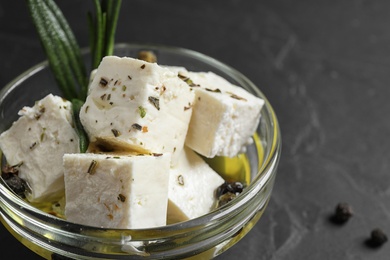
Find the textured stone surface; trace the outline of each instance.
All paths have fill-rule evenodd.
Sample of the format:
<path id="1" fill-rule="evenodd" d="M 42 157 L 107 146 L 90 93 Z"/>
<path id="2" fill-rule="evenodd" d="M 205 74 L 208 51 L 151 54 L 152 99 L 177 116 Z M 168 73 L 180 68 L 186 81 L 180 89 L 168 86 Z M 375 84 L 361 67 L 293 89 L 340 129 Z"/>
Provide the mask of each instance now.
<path id="1" fill-rule="evenodd" d="M 281 125 L 283 140 L 283 153 L 272 199 L 262 219 L 242 241 L 217 259 L 388 259 L 390 254 L 390 242 L 377 249 L 367 248 L 364 243 L 373 228 L 379 227 L 390 235 L 390 141 L 389 137 L 390 129 L 390 72 L 390 2 L 383 0 L 328 1 L 254 0 L 174 1 L 135 0 L 124 1 L 117 38 L 117 42 L 149 42 L 190 48 L 214 57 L 238 69 L 260 87 L 274 107 Z M 40 45 L 29 19 L 23 1 L 1 1 L 0 6 L 0 86 L 4 85 L 20 73 L 44 58 Z M 82 46 L 87 46 L 86 10 L 90 8 L 92 1 L 60 0 L 59 4 L 70 21 Z M 0 233 L 0 248 L 2 252 L 12 248 L 14 259 L 38 259 L 1 228 Z M 329 219 L 337 203 L 344 201 L 350 203 L 354 210 L 354 216 L 343 226 L 332 224 Z"/>

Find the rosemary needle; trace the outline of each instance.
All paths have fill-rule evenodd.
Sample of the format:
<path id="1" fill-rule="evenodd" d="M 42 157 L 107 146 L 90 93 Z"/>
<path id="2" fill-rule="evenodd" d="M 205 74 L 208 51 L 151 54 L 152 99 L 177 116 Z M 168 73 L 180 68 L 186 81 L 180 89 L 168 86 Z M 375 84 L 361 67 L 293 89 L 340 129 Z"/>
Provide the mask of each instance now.
<path id="1" fill-rule="evenodd" d="M 80 114 L 80 110 L 84 102 L 78 99 L 72 99 L 73 120 L 74 120 L 75 126 L 76 131 L 79 137 L 79 146 L 81 154 L 86 152 L 88 147 L 89 141 L 88 137 L 81 123 L 79 115 Z"/>

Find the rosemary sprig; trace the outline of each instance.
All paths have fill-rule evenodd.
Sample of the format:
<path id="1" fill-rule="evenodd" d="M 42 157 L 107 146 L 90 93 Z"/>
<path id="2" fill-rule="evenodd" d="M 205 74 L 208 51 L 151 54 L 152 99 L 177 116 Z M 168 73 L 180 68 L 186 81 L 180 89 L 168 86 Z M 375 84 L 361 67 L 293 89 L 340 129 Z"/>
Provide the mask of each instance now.
<path id="1" fill-rule="evenodd" d="M 53 0 L 27 0 L 27 4 L 34 24 L 47 57 L 55 78 L 65 98 L 72 101 L 73 109 L 73 115 L 76 128 L 80 141 L 80 152 L 86 152 L 88 145 L 88 138 L 79 119 L 79 115 L 80 109 L 83 104 L 88 92 L 88 80 L 84 62 L 81 56 L 80 48 L 72 31 L 66 19 L 60 9 Z M 89 12 L 88 17 L 90 36 L 90 43 L 92 58 L 92 69 L 96 68 L 104 56 L 113 55 L 115 33 L 121 4 L 121 0 L 94 0 L 96 18 Z"/>
<path id="2" fill-rule="evenodd" d="M 56 80 L 64 95 L 68 99 L 77 98 L 81 100 L 85 100 L 87 94 L 88 84 L 88 80 L 84 63 L 81 56 L 80 48 L 72 31 L 66 19 L 60 9 L 53 0 L 27 0 L 28 5 L 32 19 L 40 38 L 43 47 L 45 51 Z M 95 18 L 90 11 L 88 15 L 90 49 L 92 56 L 92 69 L 97 68 L 103 57 L 109 55 L 113 54 L 115 35 L 121 4 L 121 0 L 93 0 L 95 8 Z"/>
<path id="3" fill-rule="evenodd" d="M 66 99 L 78 98 L 84 100 L 86 96 L 88 80 L 86 73 L 85 66 L 82 60 L 79 47 L 71 30 L 62 13 L 53 0 L 27 0 L 28 5 L 32 19 L 40 38 L 43 47 L 45 51 L 56 80 Z M 78 88 L 75 86 L 77 81 Z"/>
<path id="4" fill-rule="evenodd" d="M 88 13 L 88 18 L 90 41 L 90 45 L 91 53 L 93 53 L 92 62 L 92 68 L 97 68 L 101 60 L 104 56 L 113 55 L 115 34 L 121 5 L 121 0 L 94 0 L 96 14 L 95 18 L 91 13 Z"/>

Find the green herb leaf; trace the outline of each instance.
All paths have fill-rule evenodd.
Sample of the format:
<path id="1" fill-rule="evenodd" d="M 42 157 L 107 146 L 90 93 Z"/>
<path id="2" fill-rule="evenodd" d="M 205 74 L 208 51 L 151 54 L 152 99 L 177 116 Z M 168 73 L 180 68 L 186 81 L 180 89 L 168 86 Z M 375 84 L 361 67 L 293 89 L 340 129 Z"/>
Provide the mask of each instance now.
<path id="1" fill-rule="evenodd" d="M 145 108 L 144 108 L 141 106 L 139 106 L 138 109 L 139 109 L 139 113 L 141 118 L 144 118 L 146 114 L 146 112 Z"/>
<path id="2" fill-rule="evenodd" d="M 87 135 L 81 123 L 79 115 L 80 114 L 80 110 L 84 102 L 78 99 L 72 99 L 72 106 L 73 118 L 75 126 L 76 131 L 79 137 L 79 142 L 80 152 L 84 154 L 87 150 L 89 144 L 89 140 Z"/>
<path id="3" fill-rule="evenodd" d="M 91 51 L 93 53 L 92 62 L 92 68 L 97 68 L 101 61 L 104 56 L 113 55 L 115 35 L 121 4 L 121 0 L 94 0 L 95 11 L 96 15 L 94 18 L 91 13 L 88 14 L 88 18 L 90 39 L 91 45 L 90 43 Z"/>

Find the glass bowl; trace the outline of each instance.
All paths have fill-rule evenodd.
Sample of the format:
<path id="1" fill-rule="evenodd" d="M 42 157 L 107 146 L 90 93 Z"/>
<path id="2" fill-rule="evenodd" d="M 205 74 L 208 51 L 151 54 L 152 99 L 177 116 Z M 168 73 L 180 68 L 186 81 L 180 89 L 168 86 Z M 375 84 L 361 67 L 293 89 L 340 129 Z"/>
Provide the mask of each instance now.
<path id="1" fill-rule="evenodd" d="M 204 216 L 188 221 L 157 228 L 131 230 L 98 228 L 71 223 L 35 208 L 8 189 L 4 182 L 0 177 L 0 219 L 4 226 L 11 232 L 13 236 L 30 249 L 46 259 L 68 258 L 75 259 L 210 259 L 227 250 L 249 232 L 264 212 L 270 197 L 281 152 L 281 140 L 279 127 L 275 113 L 266 98 L 253 83 L 236 70 L 214 59 L 194 51 L 174 47 L 128 44 L 116 44 L 115 54 L 119 56 L 137 57 L 138 52 L 142 50 L 151 50 L 157 55 L 159 65 L 183 66 L 192 71 L 211 71 L 225 78 L 232 83 L 242 87 L 253 94 L 265 100 L 265 105 L 262 110 L 260 123 L 253 138 L 253 142 L 242 155 L 246 163 L 232 159 L 225 167 L 227 171 L 242 167 L 246 168 L 248 186 L 239 196 L 229 203 Z M 31 106 L 38 100 L 50 93 L 61 95 L 48 66 L 48 62 L 43 62 L 28 70 L 2 89 L 0 93 L 0 132 L 5 131 L 18 117 L 17 112 L 25 105 Z M 87 62 L 91 58 L 86 50 L 83 55 Z"/>

